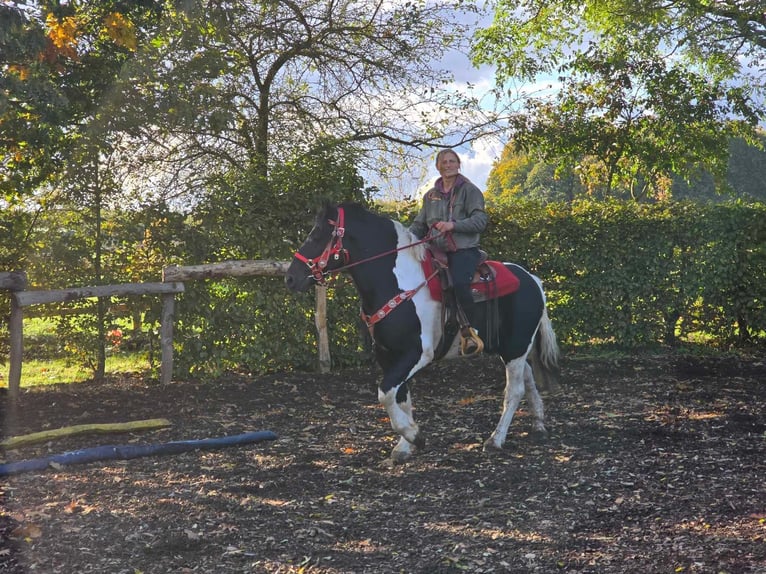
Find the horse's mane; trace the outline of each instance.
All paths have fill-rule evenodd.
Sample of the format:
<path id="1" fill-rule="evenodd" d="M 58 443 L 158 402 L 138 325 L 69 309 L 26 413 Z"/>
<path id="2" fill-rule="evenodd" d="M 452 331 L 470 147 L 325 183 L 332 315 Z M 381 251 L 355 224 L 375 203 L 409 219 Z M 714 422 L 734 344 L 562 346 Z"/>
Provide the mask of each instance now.
<path id="1" fill-rule="evenodd" d="M 408 250 L 415 260 L 422 261 L 426 258 L 426 248 L 424 243 L 420 243 L 420 240 L 413 234 L 400 222 L 393 219 L 394 225 L 401 229 L 406 239 L 406 244 L 413 244 L 413 246 Z"/>
<path id="2" fill-rule="evenodd" d="M 414 244 L 419 242 L 419 239 L 415 236 L 399 221 L 388 216 L 379 214 L 371 211 L 362 204 L 354 202 L 345 202 L 338 205 L 343 207 L 346 212 L 358 217 L 363 218 L 369 217 L 388 220 L 392 222 L 400 235 L 404 236 L 405 240 L 405 244 Z M 426 253 L 424 244 L 420 243 L 408 250 L 415 260 L 420 261 L 425 259 Z"/>

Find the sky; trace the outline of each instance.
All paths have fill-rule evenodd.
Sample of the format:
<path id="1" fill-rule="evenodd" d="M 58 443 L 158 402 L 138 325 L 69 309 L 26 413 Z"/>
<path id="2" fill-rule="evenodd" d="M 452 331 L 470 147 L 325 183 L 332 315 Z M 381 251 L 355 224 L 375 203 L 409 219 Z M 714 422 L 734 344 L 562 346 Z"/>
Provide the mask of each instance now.
<path id="1" fill-rule="evenodd" d="M 449 50 L 443 58 L 434 62 L 434 68 L 448 71 L 452 74 L 453 82 L 451 88 L 458 92 L 464 93 L 470 91 L 473 96 L 487 95 L 495 86 L 495 68 L 486 64 L 476 69 L 467 54 L 457 50 Z M 501 156 L 506 141 L 501 141 L 496 137 L 482 139 L 455 149 L 461 157 L 461 173 L 469 179 L 481 189 L 485 190 L 488 177 L 495 161 Z M 439 175 L 434 165 L 434 158 L 438 149 L 430 148 L 423 152 L 423 167 L 412 169 L 412 186 L 405 183 L 399 183 L 397 188 L 386 193 L 385 184 L 374 183 L 383 190 L 383 194 L 398 199 L 409 197 L 415 198 L 419 197 L 428 190 Z M 523 87 L 522 91 L 526 92 L 556 89 L 551 78 L 542 78 L 538 84 Z M 494 16 L 493 12 L 489 11 L 479 16 L 479 20 L 471 26 L 470 35 L 476 28 L 489 26 Z M 494 102 L 493 97 L 487 100 Z"/>
<path id="2" fill-rule="evenodd" d="M 453 75 L 454 89 L 460 92 L 466 91 L 468 84 L 473 86 L 473 94 L 484 94 L 494 87 L 494 68 L 486 65 L 476 69 L 467 55 L 457 50 L 451 50 L 441 60 L 434 63 L 435 67 L 449 71 Z M 498 141 L 479 140 L 468 146 L 464 146 L 456 149 L 461 158 L 461 173 L 483 190 L 495 159 L 499 157 L 502 151 L 502 146 Z M 428 158 L 429 162 L 427 181 L 423 187 L 427 188 L 439 175 L 434 165 L 433 157 L 437 150 L 430 150 Z M 488 14 L 478 25 L 488 25 L 491 20 L 491 14 Z M 427 189 L 419 189 L 419 194 Z"/>
<path id="3" fill-rule="evenodd" d="M 494 87 L 494 68 L 486 65 L 476 69 L 466 55 L 457 51 L 450 51 L 437 65 L 453 73 L 454 87 L 455 91 L 464 91 L 469 83 L 473 86 L 473 92 L 479 94 L 486 93 Z M 471 145 L 456 149 L 461 157 L 461 173 L 483 190 L 492 167 L 494 161 L 500 157 L 503 145 L 495 140 L 486 139 L 477 141 Z M 438 173 L 432 164 L 429 173 L 434 179 L 438 177 Z"/>

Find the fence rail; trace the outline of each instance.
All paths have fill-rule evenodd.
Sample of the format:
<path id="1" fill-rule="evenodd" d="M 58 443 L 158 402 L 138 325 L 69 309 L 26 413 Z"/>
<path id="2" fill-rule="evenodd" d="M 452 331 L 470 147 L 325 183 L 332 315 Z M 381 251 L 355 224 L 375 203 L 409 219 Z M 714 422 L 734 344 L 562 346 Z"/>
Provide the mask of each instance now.
<path id="1" fill-rule="evenodd" d="M 188 266 L 168 266 L 163 269 L 163 281 L 182 281 L 208 279 L 218 279 L 227 277 L 284 276 L 291 262 L 286 262 L 263 260 L 233 260 L 216 263 Z M 319 370 L 324 373 L 329 372 L 331 367 L 331 358 L 329 348 L 329 338 L 327 322 L 327 290 L 325 286 L 317 285 L 315 292 L 315 324 L 317 332 Z"/>
<path id="2" fill-rule="evenodd" d="M 185 290 L 184 281 L 225 278 L 230 277 L 283 276 L 290 262 L 255 260 L 237 260 L 210 264 L 187 266 L 170 266 L 163 269 L 163 281 L 159 283 L 134 283 L 102 286 L 82 287 L 54 290 L 27 290 L 28 284 L 26 274 L 20 271 L 0 272 L 0 290 L 11 291 L 9 331 L 10 341 L 9 392 L 12 398 L 17 397 L 20 387 L 23 352 L 23 308 L 29 306 L 78 300 L 84 298 L 94 298 L 153 294 L 162 296 L 162 309 L 160 321 L 161 370 L 160 378 L 162 383 L 168 383 L 172 380 L 173 358 L 173 335 L 175 312 L 175 296 Z M 319 366 L 320 372 L 329 372 L 331 365 L 327 319 L 326 287 L 317 286 L 315 321 L 318 340 Z"/>
<path id="3" fill-rule="evenodd" d="M 0 273 L 0 288 L 11 291 L 9 331 L 10 343 L 10 354 L 8 383 L 10 396 L 14 399 L 18 394 L 20 387 L 23 357 L 23 308 L 35 305 L 74 301 L 80 299 L 135 295 L 157 294 L 162 296 L 162 307 L 160 325 L 161 366 L 161 382 L 169 382 L 172 377 L 173 354 L 172 349 L 175 295 L 184 291 L 184 284 L 179 282 L 165 283 L 136 283 L 51 290 L 26 290 L 27 285 L 26 276 L 23 272 Z"/>

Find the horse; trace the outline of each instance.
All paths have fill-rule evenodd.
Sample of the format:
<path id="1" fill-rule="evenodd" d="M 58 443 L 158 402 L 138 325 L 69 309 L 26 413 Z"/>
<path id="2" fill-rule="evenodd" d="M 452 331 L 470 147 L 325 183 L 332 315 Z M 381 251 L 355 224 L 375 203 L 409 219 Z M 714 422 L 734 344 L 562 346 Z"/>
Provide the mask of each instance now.
<path id="1" fill-rule="evenodd" d="M 286 288 L 294 292 L 306 291 L 314 284 L 324 284 L 329 274 L 343 272 L 349 273 L 361 299 L 362 316 L 370 327 L 376 360 L 384 373 L 378 387 L 378 399 L 386 408 L 392 428 L 400 437 L 390 456 L 393 463 L 402 463 L 425 446 L 425 439 L 414 419 L 409 382 L 414 375 L 435 360 L 458 357 L 460 337 L 453 331 L 444 351 L 442 339 L 446 331 L 442 313 L 444 305 L 427 285 L 429 279 L 423 265 L 428 253 L 424 240 L 419 240 L 400 222 L 374 213 L 355 202 L 336 205 L 326 204 L 317 213 L 313 229 L 295 254 L 285 275 Z M 505 366 L 506 380 L 502 413 L 496 428 L 482 446 L 485 452 L 497 451 L 502 448 L 519 402 L 525 394 L 534 419 L 533 435 L 545 438 L 544 407 L 535 382 L 535 373 L 555 381 L 557 374 L 558 348 L 554 331 L 547 313 L 542 281 L 519 265 L 503 262 L 503 266 L 519 280 L 516 292 L 477 303 L 475 327 L 485 343 L 485 353 L 500 355 Z M 535 364 L 534 373 L 528 358 Z"/>

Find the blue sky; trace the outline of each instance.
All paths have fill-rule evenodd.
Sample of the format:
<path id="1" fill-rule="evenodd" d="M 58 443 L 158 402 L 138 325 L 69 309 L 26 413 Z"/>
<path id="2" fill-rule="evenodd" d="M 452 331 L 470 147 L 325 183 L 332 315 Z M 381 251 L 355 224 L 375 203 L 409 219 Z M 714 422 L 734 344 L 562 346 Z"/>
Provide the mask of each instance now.
<path id="1" fill-rule="evenodd" d="M 495 67 L 484 65 L 476 69 L 466 53 L 456 49 L 447 52 L 443 58 L 433 63 L 433 68 L 448 71 L 452 76 L 453 83 L 451 89 L 460 93 L 470 92 L 473 96 L 478 97 L 490 108 L 496 103 L 493 97 L 487 96 L 495 86 Z M 499 137 L 485 138 L 455 149 L 461 157 L 461 172 L 481 189 L 485 190 L 487 180 L 494 163 L 500 156 L 507 140 L 506 133 Z M 410 179 L 394 182 L 372 182 L 381 188 L 383 196 L 399 199 L 410 197 L 418 197 L 427 190 L 438 176 L 433 162 L 438 149 L 430 148 L 422 152 L 422 165 L 410 167 Z M 517 91 L 527 93 L 556 90 L 552 78 L 542 78 L 539 83 L 516 87 Z M 490 25 L 493 17 L 492 11 L 478 16 L 478 20 L 470 27 L 469 36 L 478 28 Z"/>

